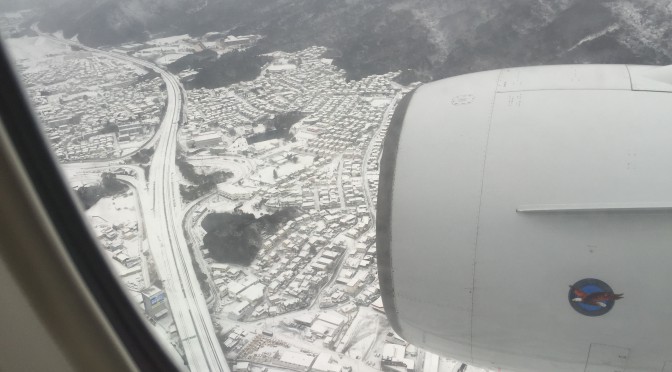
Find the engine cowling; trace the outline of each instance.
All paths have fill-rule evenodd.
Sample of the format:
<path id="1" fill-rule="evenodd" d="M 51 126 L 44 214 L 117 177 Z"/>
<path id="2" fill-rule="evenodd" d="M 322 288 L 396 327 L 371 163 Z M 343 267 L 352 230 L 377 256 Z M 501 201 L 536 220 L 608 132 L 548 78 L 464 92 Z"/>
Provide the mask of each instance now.
<path id="1" fill-rule="evenodd" d="M 413 344 L 478 366 L 526 371 L 589 371 L 607 367 L 612 371 L 672 371 L 672 91 L 670 67 L 611 65 L 571 65 L 506 69 L 465 75 L 423 85 L 400 101 L 387 134 L 381 163 L 377 209 L 377 244 L 380 285 L 385 311 L 395 331 Z"/>

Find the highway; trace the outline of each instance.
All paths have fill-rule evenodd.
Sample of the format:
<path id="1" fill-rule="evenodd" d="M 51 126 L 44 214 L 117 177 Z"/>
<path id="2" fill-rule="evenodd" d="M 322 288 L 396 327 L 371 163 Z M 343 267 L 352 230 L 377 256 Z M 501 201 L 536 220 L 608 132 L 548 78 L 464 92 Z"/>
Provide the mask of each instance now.
<path id="1" fill-rule="evenodd" d="M 166 85 L 167 101 L 165 114 L 154 138 L 149 142 L 155 149 L 149 173 L 146 190 L 139 189 L 143 200 L 141 204 L 148 235 L 148 243 L 164 287 L 189 369 L 193 371 L 229 371 L 228 366 L 215 332 L 210 314 L 193 267 L 191 257 L 182 226 L 183 214 L 175 161 L 177 146 L 177 131 L 186 106 L 184 91 L 177 77 L 152 63 L 123 54 L 86 47 L 72 41 L 59 39 L 40 33 L 44 36 L 62 43 L 71 44 L 100 55 L 134 64 L 159 73 Z M 362 181 L 367 205 L 373 219 L 371 229 L 375 228 L 375 209 L 367 178 L 367 165 L 378 137 L 400 97 L 400 93 L 393 99 L 385 113 L 381 124 L 368 144 L 362 163 Z M 83 168 L 109 167 L 119 163 L 119 159 L 111 161 L 83 164 Z M 341 261 L 332 281 L 338 276 L 343 259 Z M 342 208 L 344 203 L 344 195 L 341 187 L 340 192 Z M 341 180 L 342 164 L 339 164 L 339 187 Z M 316 304 L 319 296 L 315 297 Z"/>
<path id="2" fill-rule="evenodd" d="M 155 151 L 150 169 L 146 200 L 141 203 L 146 222 L 150 249 L 154 258 L 167 295 L 172 315 L 182 344 L 189 369 L 193 371 L 230 371 L 216 335 L 208 309 L 193 268 L 191 256 L 181 226 L 181 201 L 176 173 L 177 132 L 185 104 L 182 87 L 177 77 L 152 63 L 126 55 L 90 48 L 68 40 L 59 39 L 47 34 L 42 33 L 34 26 L 34 30 L 44 37 L 63 43 L 71 44 L 92 52 L 145 67 L 159 73 L 166 84 L 166 90 L 168 97 L 166 111 L 156 135 L 151 142 L 155 142 Z M 107 161 L 89 165 L 90 167 L 110 165 L 115 162 Z"/>
<path id="3" fill-rule="evenodd" d="M 166 113 L 161 126 L 162 132 L 157 144 L 149 175 L 149 189 L 153 196 L 152 200 L 155 229 L 156 234 L 151 234 L 150 247 L 160 247 L 152 250 L 157 262 L 162 261 L 160 273 L 163 279 L 172 312 L 190 369 L 194 371 L 220 371 L 229 370 L 217 338 L 203 294 L 193 269 L 191 256 L 181 226 L 181 201 L 177 182 L 175 177 L 176 169 L 175 160 L 177 143 L 176 139 L 183 103 L 180 84 L 177 78 L 173 75 L 161 70 L 160 72 L 165 81 L 168 94 L 168 103 Z"/>
<path id="4" fill-rule="evenodd" d="M 346 203 L 345 194 L 343 188 L 343 177 L 344 158 L 342 154 L 339 159 L 337 177 L 337 182 L 336 182 L 338 189 L 340 201 L 340 206 L 341 210 L 345 210 L 347 206 Z"/>

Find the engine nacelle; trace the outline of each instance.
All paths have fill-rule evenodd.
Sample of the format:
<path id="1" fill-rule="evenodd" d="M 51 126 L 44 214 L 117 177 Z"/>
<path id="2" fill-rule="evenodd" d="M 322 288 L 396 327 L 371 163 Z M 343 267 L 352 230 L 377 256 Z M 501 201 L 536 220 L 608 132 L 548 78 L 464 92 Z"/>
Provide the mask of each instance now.
<path id="1" fill-rule="evenodd" d="M 393 117 L 384 146 L 379 185 L 377 221 L 377 244 L 380 285 L 385 310 L 395 331 L 417 346 L 485 368 L 535 371 L 672 371 L 672 84 L 670 67 L 611 65 L 570 65 L 508 69 L 471 74 L 425 84 L 403 99 Z"/>

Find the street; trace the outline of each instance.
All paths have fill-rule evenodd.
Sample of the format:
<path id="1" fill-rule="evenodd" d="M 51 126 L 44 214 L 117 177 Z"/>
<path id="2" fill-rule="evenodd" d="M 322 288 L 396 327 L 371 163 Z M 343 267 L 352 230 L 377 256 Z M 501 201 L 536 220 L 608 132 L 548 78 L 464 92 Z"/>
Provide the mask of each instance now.
<path id="1" fill-rule="evenodd" d="M 176 168 L 175 161 L 177 144 L 176 137 L 181 116 L 184 108 L 183 89 L 177 77 L 152 63 L 126 55 L 89 48 L 73 41 L 60 39 L 41 32 L 33 24 L 33 30 L 50 39 L 82 48 L 91 52 L 132 63 L 154 71 L 160 74 L 165 83 L 168 97 L 166 112 L 154 137 L 144 146 L 155 146 L 155 153 L 151 165 L 147 190 L 150 194 L 145 197 L 151 199 L 141 203 L 143 209 L 142 214 L 147 217 L 146 223 L 150 249 L 155 259 L 159 275 L 162 279 L 163 283 L 189 368 L 195 371 L 229 371 L 228 366 L 215 332 L 209 312 L 194 272 L 188 247 L 181 228 L 181 202 L 175 175 Z M 122 159 L 87 164 L 87 167 L 109 167 L 119 163 Z"/>

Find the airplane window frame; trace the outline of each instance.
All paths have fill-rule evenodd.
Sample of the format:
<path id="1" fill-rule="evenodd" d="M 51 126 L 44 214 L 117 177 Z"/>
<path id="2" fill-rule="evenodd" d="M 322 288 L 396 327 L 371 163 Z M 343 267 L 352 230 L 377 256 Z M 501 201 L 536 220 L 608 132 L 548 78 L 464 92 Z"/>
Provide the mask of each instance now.
<path id="1" fill-rule="evenodd" d="M 109 267 L 95 239 L 85 223 L 79 207 L 63 177 L 58 165 L 49 148 L 41 130 L 5 45 L 0 39 L 0 117 L 12 143 L 15 148 L 33 186 L 57 233 L 85 284 L 119 339 L 136 365 L 141 370 L 180 371 L 150 332 L 140 314 L 132 308 L 133 305 Z"/>

